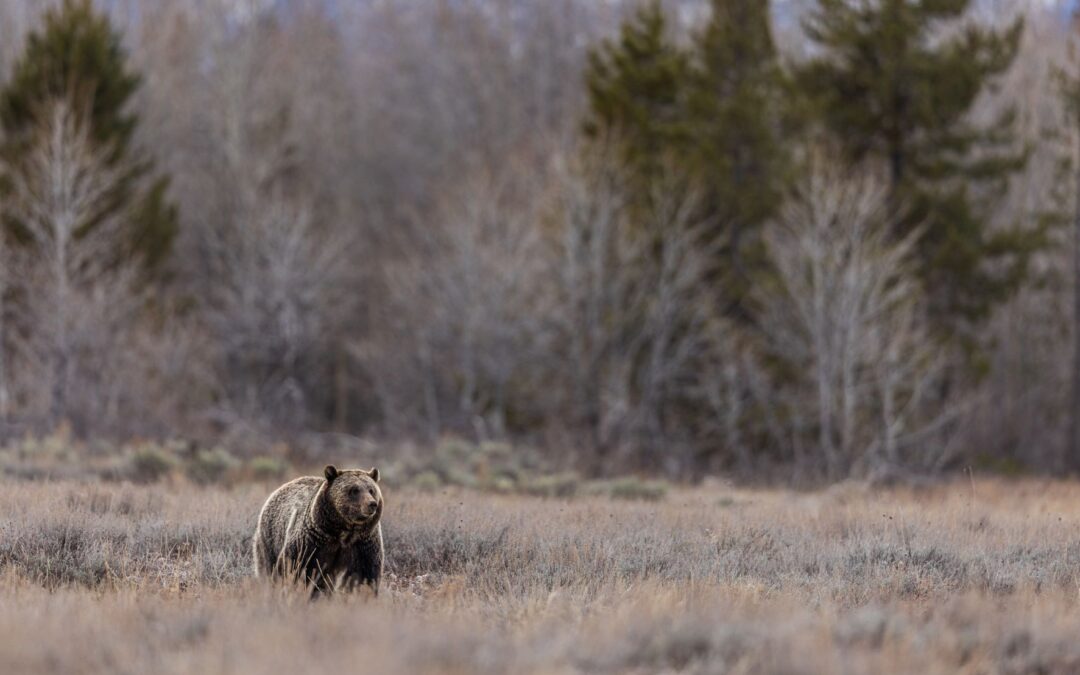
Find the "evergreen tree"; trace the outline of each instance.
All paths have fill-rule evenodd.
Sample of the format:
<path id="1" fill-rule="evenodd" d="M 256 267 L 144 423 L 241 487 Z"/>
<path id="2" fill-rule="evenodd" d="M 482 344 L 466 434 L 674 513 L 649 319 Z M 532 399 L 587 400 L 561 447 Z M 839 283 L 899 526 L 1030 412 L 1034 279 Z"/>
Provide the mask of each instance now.
<path id="1" fill-rule="evenodd" d="M 1027 153 L 1018 148 L 1013 132 L 1013 112 L 1007 111 L 987 125 L 975 125 L 970 114 L 978 98 L 1010 67 L 1018 51 L 1022 29 L 1020 19 L 1002 31 L 961 23 L 971 0 L 878 0 L 871 2 L 820 0 L 803 25 L 809 38 L 821 49 L 821 55 L 800 68 L 797 77 L 805 93 L 813 98 L 824 125 L 853 162 L 873 159 L 886 165 L 895 205 L 905 209 L 896 226 L 901 238 L 916 228 L 924 228 L 919 255 L 921 274 L 932 302 L 932 318 L 941 332 L 948 337 L 964 337 L 964 329 L 983 319 L 1025 279 L 1028 254 L 1043 243 L 1043 233 L 1014 230 L 991 233 L 987 225 L 993 196 L 1005 192 L 1010 175 L 1024 166 Z"/>
<path id="2" fill-rule="evenodd" d="M 1072 225 L 1072 258 L 1071 281 L 1073 289 L 1071 322 L 1073 343 L 1071 368 L 1070 417 L 1069 429 L 1063 460 L 1063 466 L 1073 474 L 1080 474 L 1080 69 L 1074 45 L 1069 48 L 1070 63 L 1057 73 L 1060 89 L 1059 93 L 1064 115 L 1063 134 L 1054 140 L 1067 149 L 1061 163 L 1062 176 L 1055 184 L 1056 190 L 1052 195 L 1059 204 L 1054 211 Z"/>
<path id="3" fill-rule="evenodd" d="M 779 64 L 771 31 L 769 3 L 758 0 L 713 0 L 711 19 L 696 39 L 689 103 L 689 122 L 692 128 L 697 167 L 712 194 L 713 208 L 734 227 L 750 227 L 760 224 L 775 211 L 781 190 L 782 164 L 782 145 L 779 138 L 784 77 Z"/>
<path id="4" fill-rule="evenodd" d="M 672 189 L 672 170 L 704 195 L 699 220 L 711 221 L 713 238 L 725 240 L 712 275 L 722 290 L 725 302 L 736 313 L 759 255 L 753 235 L 779 204 L 787 165 L 782 142 L 785 78 L 779 63 L 770 27 L 770 3 L 759 0 L 712 0 L 711 18 L 687 49 L 680 48 L 669 35 L 664 14 L 658 2 L 645 5 L 623 26 L 618 40 L 606 42 L 591 55 L 587 75 L 590 109 L 585 131 L 592 137 L 614 137 L 632 179 L 631 199 L 647 199 L 657 189 Z"/>
<path id="5" fill-rule="evenodd" d="M 753 237 L 779 206 L 789 164 L 782 140 L 787 83 L 779 62 L 771 30 L 770 2 L 759 0 L 711 0 L 711 19 L 695 38 L 688 99 L 688 123 L 692 142 L 689 146 L 691 164 L 699 184 L 704 186 L 709 216 L 727 238 L 726 249 L 731 263 L 725 274 L 729 300 L 737 304 L 746 291 L 753 268 L 763 259 Z"/>
<path id="6" fill-rule="evenodd" d="M 123 215 L 128 229 L 130 250 L 118 252 L 120 256 L 138 255 L 150 269 L 158 264 L 167 254 L 177 229 L 177 211 L 166 199 L 167 178 L 152 178 L 152 162 L 133 147 L 133 135 L 137 126 L 137 117 L 125 108 L 140 84 L 139 76 L 128 69 L 120 35 L 113 30 L 106 15 L 95 12 L 90 0 L 65 0 L 62 5 L 45 13 L 43 30 L 30 33 L 25 50 L 16 63 L 12 80 L 0 93 L 0 122 L 5 140 L 0 155 L 11 171 L 19 171 L 19 159 L 29 145 L 38 118 L 51 103 L 66 98 L 85 116 L 94 141 L 108 153 L 109 162 L 115 167 L 125 167 L 125 174 L 99 213 L 81 227 L 90 228 L 108 216 Z M 10 225 L 18 235 L 19 224 L 11 221 Z"/>
<path id="7" fill-rule="evenodd" d="M 588 137 L 616 144 L 629 174 L 634 194 L 647 196 L 652 187 L 665 173 L 664 163 L 683 151 L 689 139 L 685 125 L 685 91 L 689 64 L 687 56 L 670 38 L 665 15 L 658 0 L 654 0 L 640 8 L 630 20 L 623 24 L 618 40 L 607 40 L 589 55 L 586 73 L 590 111 L 584 127 Z"/>

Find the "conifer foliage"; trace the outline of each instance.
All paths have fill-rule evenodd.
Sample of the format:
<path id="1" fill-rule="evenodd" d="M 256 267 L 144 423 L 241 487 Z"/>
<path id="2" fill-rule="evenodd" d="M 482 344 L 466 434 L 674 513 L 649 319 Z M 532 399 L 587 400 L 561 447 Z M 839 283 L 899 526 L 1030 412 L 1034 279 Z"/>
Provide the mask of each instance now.
<path id="1" fill-rule="evenodd" d="M 630 21 L 624 23 L 617 41 L 606 41 L 590 54 L 586 78 L 591 110 L 585 124 L 586 135 L 614 143 L 618 146 L 632 183 L 646 194 L 648 186 L 662 176 L 665 159 L 683 153 L 692 139 L 686 127 L 686 92 L 689 69 L 688 55 L 673 43 L 664 10 L 655 0 L 642 6 Z"/>
<path id="2" fill-rule="evenodd" d="M 694 162 L 713 204 L 712 209 L 732 230 L 753 229 L 774 214 L 781 195 L 785 160 L 780 133 L 781 129 L 785 78 L 780 66 L 770 27 L 770 3 L 744 0 L 712 0 L 711 19 L 695 39 L 688 103 L 689 123 L 692 129 Z"/>
<path id="3" fill-rule="evenodd" d="M 931 299 L 934 324 L 948 337 L 962 336 L 964 329 L 986 318 L 993 306 L 1006 298 L 1024 280 L 1028 254 L 1042 244 L 1042 231 L 989 228 L 994 198 L 1004 193 L 1009 177 L 1024 166 L 1026 153 L 1015 140 L 1013 111 L 1005 110 L 987 123 L 977 123 L 970 117 L 977 100 L 1009 69 L 1019 50 L 1023 21 L 1018 20 L 1001 31 L 965 21 L 971 0 L 878 0 L 871 2 L 820 0 L 804 22 L 805 33 L 821 54 L 798 69 L 797 78 L 804 92 L 814 100 L 819 118 L 852 162 L 874 161 L 885 165 L 896 209 L 904 209 L 904 217 L 897 219 L 898 237 L 923 227 L 919 256 L 920 273 Z"/>
<path id="4" fill-rule="evenodd" d="M 736 308 L 747 290 L 748 273 L 761 256 L 748 255 L 760 227 L 776 210 L 787 174 L 783 135 L 786 79 L 780 65 L 771 31 L 770 3 L 759 0 L 712 0 L 710 18 L 685 47 L 676 43 L 659 2 L 647 3 L 623 28 L 618 40 L 605 42 L 591 57 L 587 74 L 590 109 L 585 131 L 591 136 L 613 140 L 621 149 L 632 187 L 631 199 L 650 196 L 662 175 L 670 182 L 672 166 L 702 198 L 701 220 L 711 222 L 710 239 L 721 242 L 712 278 L 723 288 L 724 304 Z"/>

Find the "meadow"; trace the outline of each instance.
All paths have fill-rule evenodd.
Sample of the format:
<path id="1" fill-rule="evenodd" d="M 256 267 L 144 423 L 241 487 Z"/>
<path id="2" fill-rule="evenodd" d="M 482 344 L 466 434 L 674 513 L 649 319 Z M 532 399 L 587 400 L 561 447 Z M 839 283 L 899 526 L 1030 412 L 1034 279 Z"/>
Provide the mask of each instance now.
<path id="1" fill-rule="evenodd" d="M 720 483 L 673 490 L 661 501 L 628 501 L 602 497 L 549 498 L 496 495 L 455 488 L 431 492 L 388 489 L 384 524 L 390 566 L 379 597 L 361 594 L 311 602 L 301 592 L 263 586 L 250 579 L 250 537 L 259 506 L 272 484 L 201 487 L 179 479 L 148 486 L 123 482 L 5 479 L 0 485 L 0 673 L 245 673 L 316 672 L 445 673 L 1065 673 L 1080 670 L 1080 485 L 1068 482 L 965 480 L 932 486 L 879 489 L 849 483 L 815 492 L 737 489 Z"/>

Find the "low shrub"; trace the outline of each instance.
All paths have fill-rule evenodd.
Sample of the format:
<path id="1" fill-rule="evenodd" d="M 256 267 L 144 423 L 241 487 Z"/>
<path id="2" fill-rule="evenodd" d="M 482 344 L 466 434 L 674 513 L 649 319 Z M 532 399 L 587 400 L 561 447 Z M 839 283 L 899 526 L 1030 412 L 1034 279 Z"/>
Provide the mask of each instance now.
<path id="1" fill-rule="evenodd" d="M 435 492 L 443 486 L 443 481 L 437 473 L 429 470 L 421 473 L 414 477 L 412 481 L 412 486 L 419 490 L 426 492 Z"/>
<path id="2" fill-rule="evenodd" d="M 611 481 L 608 485 L 607 494 L 614 499 L 649 501 L 659 501 L 665 498 L 670 487 L 665 481 L 655 480 L 646 480 L 635 477 L 626 477 Z"/>
<path id="3" fill-rule="evenodd" d="M 179 463 L 173 454 L 163 447 L 158 445 L 148 444 L 136 448 L 130 456 L 128 463 L 128 477 L 133 481 L 139 483 L 153 483 L 159 481 L 176 469 Z"/>
<path id="4" fill-rule="evenodd" d="M 273 480 L 280 480 L 285 477 L 289 469 L 289 464 L 281 458 L 266 456 L 259 456 L 250 460 L 247 464 L 248 472 L 251 478 L 262 481 Z"/>
<path id="5" fill-rule="evenodd" d="M 521 491 L 534 496 L 567 498 L 577 494 L 582 484 L 580 476 L 574 472 L 563 472 L 561 473 L 539 476 L 530 480 L 522 487 Z"/>
<path id="6" fill-rule="evenodd" d="M 205 485 L 222 482 L 229 477 L 230 472 L 239 465 L 239 461 L 227 451 L 219 447 L 208 450 L 200 450 L 188 461 L 185 471 L 189 479 L 195 483 Z"/>

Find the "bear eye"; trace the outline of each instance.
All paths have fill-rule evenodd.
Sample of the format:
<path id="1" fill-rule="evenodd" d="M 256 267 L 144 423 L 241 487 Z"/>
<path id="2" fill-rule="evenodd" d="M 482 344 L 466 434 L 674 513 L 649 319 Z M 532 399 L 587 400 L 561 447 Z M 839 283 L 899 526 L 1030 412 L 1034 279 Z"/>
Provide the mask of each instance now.
<path id="1" fill-rule="evenodd" d="M 360 491 L 359 487 L 355 486 L 353 486 L 349 489 L 348 493 L 350 497 L 355 497 L 359 495 Z"/>
<path id="2" fill-rule="evenodd" d="M 372 497 L 376 497 L 374 489 L 369 489 L 369 493 Z"/>

